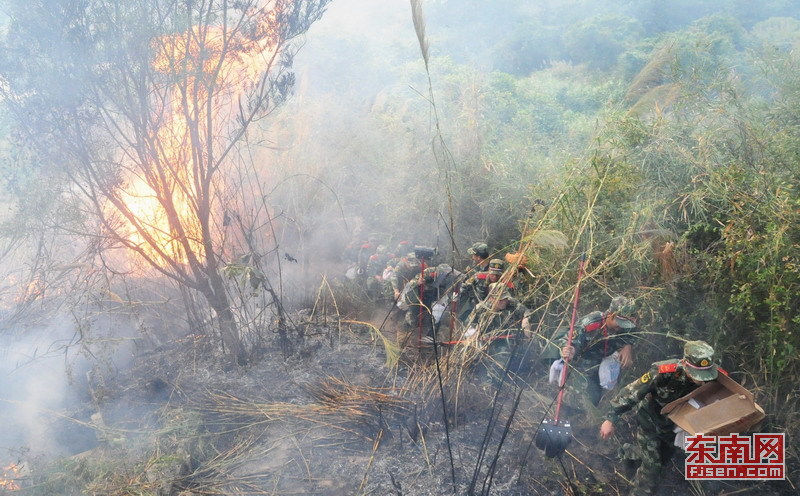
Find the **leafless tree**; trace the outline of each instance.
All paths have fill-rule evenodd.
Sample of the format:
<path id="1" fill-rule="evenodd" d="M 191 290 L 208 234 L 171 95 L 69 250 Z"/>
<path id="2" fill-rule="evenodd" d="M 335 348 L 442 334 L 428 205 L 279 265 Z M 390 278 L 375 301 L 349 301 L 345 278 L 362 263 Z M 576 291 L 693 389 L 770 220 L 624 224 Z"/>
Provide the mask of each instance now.
<path id="1" fill-rule="evenodd" d="M 226 287 L 225 273 L 227 231 L 236 215 L 225 201 L 238 186 L 230 171 L 253 124 L 271 113 L 288 97 L 295 81 L 291 68 L 299 37 L 322 15 L 329 0 L 151 0 L 129 3 L 106 0 L 79 2 L 67 0 L 50 4 L 14 2 L 0 83 L 0 91 L 10 107 L 26 142 L 36 147 L 46 170 L 61 172 L 84 212 L 96 220 L 99 233 L 159 273 L 202 295 L 216 316 L 223 343 L 232 360 L 243 360 L 243 344 Z"/>

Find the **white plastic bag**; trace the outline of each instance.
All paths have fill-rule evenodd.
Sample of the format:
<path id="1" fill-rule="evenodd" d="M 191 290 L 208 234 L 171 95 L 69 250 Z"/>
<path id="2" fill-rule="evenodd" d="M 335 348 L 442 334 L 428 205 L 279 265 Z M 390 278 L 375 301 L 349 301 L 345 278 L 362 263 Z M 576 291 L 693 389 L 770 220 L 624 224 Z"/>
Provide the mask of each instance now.
<path id="1" fill-rule="evenodd" d="M 601 387 L 607 390 L 613 389 L 618 380 L 621 369 L 621 365 L 618 352 L 616 352 L 611 355 L 603 359 L 599 367 L 599 379 Z"/>
<path id="2" fill-rule="evenodd" d="M 688 436 L 688 432 L 684 430 L 680 427 L 676 425 L 674 428 L 674 432 L 676 433 L 674 442 L 674 446 L 675 446 L 685 451 L 686 445 L 686 437 Z"/>
<path id="3" fill-rule="evenodd" d="M 565 363 L 563 359 L 558 359 L 553 362 L 550 368 L 549 375 L 549 384 L 559 384 L 561 374 L 564 367 Z"/>
<path id="4" fill-rule="evenodd" d="M 434 320 L 434 323 L 438 323 L 446 310 L 446 305 L 442 303 L 437 303 L 432 306 L 431 312 Z"/>
<path id="5" fill-rule="evenodd" d="M 419 301 L 417 295 L 409 295 L 409 293 L 417 290 L 412 287 L 412 282 L 407 282 L 403 288 L 399 297 L 396 304 L 398 308 L 404 311 L 408 309 L 413 305 L 419 307 Z"/>

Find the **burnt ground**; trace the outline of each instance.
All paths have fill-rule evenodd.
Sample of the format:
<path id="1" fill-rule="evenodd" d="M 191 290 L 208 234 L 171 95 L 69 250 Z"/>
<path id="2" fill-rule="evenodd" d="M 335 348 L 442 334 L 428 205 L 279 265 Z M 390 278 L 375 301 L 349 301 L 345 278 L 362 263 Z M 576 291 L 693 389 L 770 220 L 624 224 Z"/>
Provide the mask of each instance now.
<path id="1" fill-rule="evenodd" d="M 142 355 L 131 369 L 93 389 L 106 391 L 97 449 L 111 454 L 115 444 L 128 444 L 145 427 L 159 430 L 158 451 L 172 454 L 172 461 L 155 473 L 150 468 L 139 476 L 160 487 L 154 494 L 205 495 L 217 494 L 334 495 L 405 495 L 480 494 L 485 495 L 628 494 L 631 474 L 615 458 L 620 443 L 631 439 L 631 431 L 618 427 L 618 440 L 602 443 L 597 435 L 601 414 L 583 404 L 580 393 L 569 391 L 564 416 L 572 422 L 573 439 L 561 458 L 549 459 L 531 442 L 547 407 L 551 406 L 557 391 L 546 382 L 546 367 L 528 359 L 515 380 L 501 380 L 483 365 L 489 360 L 483 355 L 465 354 L 466 344 L 418 348 L 417 336 L 407 332 L 398 318 L 390 317 L 382 327 L 383 337 L 391 343 L 400 343 L 396 366 L 388 366 L 384 341 L 374 332 L 383 322 L 386 312 L 380 309 L 372 316 L 344 320 L 296 318 L 304 337 L 295 341 L 291 355 L 284 359 L 278 347 L 246 369 L 224 370 L 205 338 L 189 336 Z M 658 495 L 761 493 L 754 482 L 693 486 L 683 480 L 682 459 L 676 457 L 665 471 Z M 449 422 L 444 422 L 443 396 Z"/>

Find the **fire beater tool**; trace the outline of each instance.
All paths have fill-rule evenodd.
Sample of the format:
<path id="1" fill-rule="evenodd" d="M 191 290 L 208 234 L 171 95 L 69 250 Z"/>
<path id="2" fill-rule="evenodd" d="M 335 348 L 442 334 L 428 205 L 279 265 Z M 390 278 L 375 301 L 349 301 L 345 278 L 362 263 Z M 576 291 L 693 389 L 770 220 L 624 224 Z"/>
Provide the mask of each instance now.
<path id="1" fill-rule="evenodd" d="M 559 390 L 556 403 L 555 416 L 551 419 L 544 419 L 536 434 L 535 443 L 538 448 L 544 451 L 546 457 L 551 458 L 558 456 L 565 450 L 572 439 L 570 422 L 560 417 L 562 402 L 568 373 L 570 357 L 566 356 L 559 381 Z M 571 320 L 568 334 L 567 347 L 571 347 L 573 338 L 580 292 L 580 286 L 583 275 L 586 256 L 581 254 L 578 271 L 578 276 L 574 296 Z"/>

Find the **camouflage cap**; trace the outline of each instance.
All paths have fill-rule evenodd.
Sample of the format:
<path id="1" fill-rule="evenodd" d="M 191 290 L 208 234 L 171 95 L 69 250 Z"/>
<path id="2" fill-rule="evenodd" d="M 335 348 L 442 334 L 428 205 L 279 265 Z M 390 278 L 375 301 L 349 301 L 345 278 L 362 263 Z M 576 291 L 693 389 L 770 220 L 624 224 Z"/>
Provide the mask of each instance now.
<path id="1" fill-rule="evenodd" d="M 508 288 L 507 284 L 499 282 L 495 282 L 490 284 L 489 285 L 488 297 L 495 297 L 498 299 L 511 299 L 512 297 Z"/>
<path id="2" fill-rule="evenodd" d="M 466 251 L 470 255 L 476 255 L 482 258 L 488 258 L 489 254 L 488 244 L 481 242 L 476 242 Z"/>
<path id="3" fill-rule="evenodd" d="M 505 264 L 503 260 L 499 259 L 492 259 L 489 263 L 488 270 L 494 272 L 502 273 L 503 272 L 505 268 Z"/>
<path id="4" fill-rule="evenodd" d="M 684 370 L 690 378 L 701 381 L 711 381 L 716 379 L 718 375 L 717 367 L 713 360 L 714 358 L 714 349 L 707 343 L 703 341 L 689 341 L 684 346 L 684 356 L 683 358 Z"/>
<path id="5" fill-rule="evenodd" d="M 449 273 L 453 272 L 453 269 L 449 264 L 445 263 L 439 263 L 437 267 L 437 272 L 440 273 Z"/>
<path id="6" fill-rule="evenodd" d="M 634 299 L 623 296 L 618 296 L 613 298 L 607 310 L 608 313 L 613 313 L 620 317 L 627 318 L 632 317 L 636 311 L 636 303 Z"/>
<path id="7" fill-rule="evenodd" d="M 403 256 L 403 261 L 407 266 L 412 267 L 419 267 L 420 265 L 420 260 L 416 257 L 415 253 L 411 252 L 412 253 L 408 253 L 404 258 Z"/>

